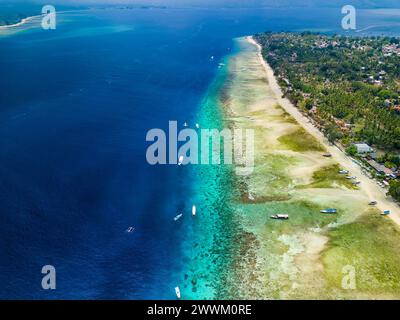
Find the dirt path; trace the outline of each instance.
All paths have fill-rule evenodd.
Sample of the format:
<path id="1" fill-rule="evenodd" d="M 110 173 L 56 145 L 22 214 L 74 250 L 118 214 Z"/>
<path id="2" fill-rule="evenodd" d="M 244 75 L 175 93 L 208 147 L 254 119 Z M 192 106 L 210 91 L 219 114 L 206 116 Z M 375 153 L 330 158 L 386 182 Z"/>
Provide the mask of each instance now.
<path id="1" fill-rule="evenodd" d="M 378 202 L 377 208 L 383 212 L 385 210 L 390 210 L 391 212 L 390 218 L 400 226 L 400 210 L 398 205 L 387 198 L 384 191 L 382 190 L 376 185 L 374 180 L 370 179 L 362 173 L 360 166 L 356 164 L 344 153 L 335 146 L 331 146 L 325 137 L 317 128 L 313 126 L 309 119 L 302 114 L 288 99 L 282 97 L 283 94 L 280 87 L 277 82 L 273 71 L 263 58 L 261 52 L 261 46 L 251 37 L 247 37 L 247 40 L 258 48 L 258 54 L 260 61 L 266 72 L 269 84 L 268 85 L 276 97 L 277 100 L 284 110 L 290 114 L 294 119 L 321 143 L 325 146 L 328 152 L 332 154 L 334 160 L 340 164 L 344 168 L 353 174 L 357 175 L 357 179 L 361 182 L 361 188 L 365 191 L 368 196 L 370 201 L 374 200 Z"/>

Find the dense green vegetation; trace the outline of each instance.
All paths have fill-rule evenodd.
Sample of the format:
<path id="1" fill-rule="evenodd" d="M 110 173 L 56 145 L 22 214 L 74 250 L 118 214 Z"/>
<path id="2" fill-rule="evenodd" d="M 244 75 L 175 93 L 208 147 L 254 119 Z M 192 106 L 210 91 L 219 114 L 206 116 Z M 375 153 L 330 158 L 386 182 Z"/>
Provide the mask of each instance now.
<path id="1" fill-rule="evenodd" d="M 341 140 L 345 145 L 353 141 L 365 141 L 381 149 L 398 151 L 400 147 L 400 39 L 384 37 L 360 38 L 353 38 L 341 36 L 329 36 L 306 33 L 301 34 L 283 33 L 266 33 L 256 35 L 255 39 L 262 45 L 264 57 L 274 70 L 286 96 L 304 112 L 308 113 L 325 132 L 330 141 Z"/>
<path id="2" fill-rule="evenodd" d="M 393 198 L 399 201 L 400 201 L 400 181 L 393 180 L 390 184 L 389 193 Z"/>

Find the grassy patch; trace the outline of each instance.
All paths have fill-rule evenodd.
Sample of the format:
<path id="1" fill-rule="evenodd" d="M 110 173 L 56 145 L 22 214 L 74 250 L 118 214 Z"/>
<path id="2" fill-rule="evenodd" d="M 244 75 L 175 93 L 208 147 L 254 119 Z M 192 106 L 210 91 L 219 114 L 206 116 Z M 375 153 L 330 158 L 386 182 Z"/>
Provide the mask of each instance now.
<path id="1" fill-rule="evenodd" d="M 294 132 L 280 137 L 278 140 L 283 146 L 293 151 L 299 152 L 314 151 L 324 152 L 325 148 L 311 135 L 302 128 L 300 128 Z"/>
<path id="2" fill-rule="evenodd" d="M 258 198 L 269 199 L 281 199 L 283 195 L 287 199 L 287 195 L 292 182 L 287 168 L 296 163 L 296 158 L 280 155 L 268 154 L 257 159 L 255 168 L 253 174 L 249 176 L 246 182 L 249 187 L 249 189 L 254 191 Z"/>
<path id="3" fill-rule="evenodd" d="M 311 188 L 331 188 L 337 185 L 344 186 L 350 189 L 358 189 L 358 187 L 353 184 L 354 180 L 346 179 L 346 176 L 339 174 L 340 169 L 339 165 L 336 164 L 334 165 L 322 168 L 313 174 L 313 182 L 307 185 L 299 186 L 297 187 L 302 189 Z"/>
<path id="4" fill-rule="evenodd" d="M 304 201 L 300 201 L 298 202 L 285 202 L 283 203 L 279 202 L 271 203 L 266 210 L 267 220 L 266 225 L 267 229 L 276 231 L 279 234 L 286 234 L 295 233 L 302 230 L 307 230 L 310 228 L 322 228 L 330 223 L 335 222 L 339 215 L 326 215 L 320 213 L 321 207 L 310 202 Z M 289 214 L 289 220 L 274 220 L 270 219 L 270 216 L 276 214 Z"/>
<path id="5" fill-rule="evenodd" d="M 375 212 L 371 212 L 367 215 L 365 215 L 354 223 L 343 225 L 337 228 L 330 233 L 330 240 L 323 254 L 323 260 L 325 267 L 325 274 L 329 287 L 340 290 L 343 275 L 342 268 L 347 265 L 354 266 L 356 273 L 356 283 L 357 289 L 352 292 L 344 292 L 345 295 L 356 296 L 360 294 L 373 297 L 392 295 L 400 296 L 400 231 L 390 220 L 379 215 Z"/>

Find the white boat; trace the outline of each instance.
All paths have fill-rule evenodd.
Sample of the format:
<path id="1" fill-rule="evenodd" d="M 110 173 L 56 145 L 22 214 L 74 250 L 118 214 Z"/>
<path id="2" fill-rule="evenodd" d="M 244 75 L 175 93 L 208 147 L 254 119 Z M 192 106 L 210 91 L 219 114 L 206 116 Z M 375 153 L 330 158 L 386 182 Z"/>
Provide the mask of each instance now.
<path id="1" fill-rule="evenodd" d="M 200 127 L 198 123 L 195 124 L 197 125 L 195 125 L 198 130 L 199 128 Z"/>
<path id="2" fill-rule="evenodd" d="M 181 293 L 179 287 L 175 287 L 175 292 L 178 299 L 181 299 Z"/>
<path id="3" fill-rule="evenodd" d="M 184 158 L 182 154 L 181 156 L 179 156 L 178 164 L 179 166 L 182 165 Z"/>
<path id="4" fill-rule="evenodd" d="M 174 221 L 178 221 L 183 215 L 184 214 L 178 214 L 178 215 L 174 217 Z"/>
<path id="5" fill-rule="evenodd" d="M 196 214 L 196 207 L 194 204 L 192 207 L 192 216 L 195 216 Z"/>
<path id="6" fill-rule="evenodd" d="M 254 201 L 255 200 L 254 196 L 250 193 L 249 192 L 248 198 L 249 200 Z"/>
<path id="7" fill-rule="evenodd" d="M 340 169 L 339 174 L 347 174 L 350 172 L 346 170 L 341 170 Z"/>
<path id="8" fill-rule="evenodd" d="M 129 227 L 126 231 L 128 233 L 130 233 L 136 230 L 135 229 L 134 227 Z"/>
<path id="9" fill-rule="evenodd" d="M 272 215 L 271 218 L 272 219 L 284 220 L 288 220 L 289 219 L 289 215 L 285 214 L 278 214 L 276 215 Z"/>
<path id="10" fill-rule="evenodd" d="M 320 209 L 320 213 L 329 214 L 335 214 L 337 213 L 337 209 L 331 208 L 327 208 L 329 209 L 321 210 Z"/>
<path id="11" fill-rule="evenodd" d="M 188 125 L 186 121 L 183 125 L 184 127 L 188 127 Z"/>

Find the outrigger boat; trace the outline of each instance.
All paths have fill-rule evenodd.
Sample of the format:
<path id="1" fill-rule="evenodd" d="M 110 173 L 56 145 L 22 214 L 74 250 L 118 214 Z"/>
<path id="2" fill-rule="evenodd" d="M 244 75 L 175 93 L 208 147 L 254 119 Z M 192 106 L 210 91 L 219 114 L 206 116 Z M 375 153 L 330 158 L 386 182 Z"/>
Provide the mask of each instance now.
<path id="1" fill-rule="evenodd" d="M 320 210 L 320 213 L 329 214 L 335 214 L 337 213 L 337 209 L 331 208 L 328 209 Z"/>
<path id="2" fill-rule="evenodd" d="M 271 219 L 283 220 L 287 220 L 289 219 L 289 215 L 285 214 L 276 214 L 278 215 L 273 215 L 272 214 Z"/>
<path id="3" fill-rule="evenodd" d="M 175 292 L 178 299 L 181 299 L 181 293 L 179 287 L 175 287 Z"/>
<path id="4" fill-rule="evenodd" d="M 178 215 L 174 217 L 174 221 L 178 221 L 183 215 L 184 214 L 178 214 Z"/>
<path id="5" fill-rule="evenodd" d="M 130 233 L 134 231 L 136 229 L 134 227 L 130 227 L 125 231 L 128 233 Z"/>

